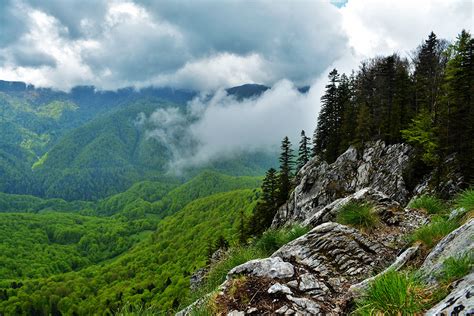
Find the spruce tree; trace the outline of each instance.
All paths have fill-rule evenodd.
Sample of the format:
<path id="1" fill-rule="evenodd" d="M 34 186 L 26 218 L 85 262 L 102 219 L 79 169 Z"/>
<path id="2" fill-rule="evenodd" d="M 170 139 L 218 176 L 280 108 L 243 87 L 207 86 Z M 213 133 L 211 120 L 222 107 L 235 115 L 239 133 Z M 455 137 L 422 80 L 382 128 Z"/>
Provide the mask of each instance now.
<path id="1" fill-rule="evenodd" d="M 253 235 L 258 235 L 267 229 L 271 225 L 274 216 L 278 207 L 279 195 L 278 186 L 279 188 L 279 178 L 275 169 L 271 167 L 267 172 L 261 186 L 262 194 L 261 200 L 257 204 L 254 210 L 251 218 L 249 222 L 249 233 Z"/>
<path id="2" fill-rule="evenodd" d="M 309 160 L 310 156 L 310 150 L 308 142 L 310 141 L 310 138 L 305 135 L 305 131 L 303 129 L 301 132 L 301 139 L 299 145 L 298 157 L 297 162 L 297 170 L 301 169 Z"/>
<path id="3" fill-rule="evenodd" d="M 365 105 L 363 105 L 359 108 L 356 120 L 356 136 L 354 144 L 358 149 L 363 149 L 366 142 L 370 140 L 370 113 L 368 107 Z"/>
<path id="4" fill-rule="evenodd" d="M 288 137 L 284 137 L 281 146 L 281 152 L 279 160 L 280 162 L 279 185 L 279 204 L 285 203 L 289 196 L 291 190 L 292 184 L 292 174 L 294 162 L 293 159 L 294 157 L 292 147 Z"/>
<path id="5" fill-rule="evenodd" d="M 462 169 L 466 182 L 471 183 L 474 181 L 474 100 L 473 96 L 474 92 L 474 62 L 473 58 L 474 44 L 474 40 L 469 32 L 463 30 L 454 44 L 449 47 L 448 52 L 449 60 L 446 67 L 445 84 L 445 99 L 443 103 L 443 108 L 440 121 L 442 131 L 441 136 L 443 149 L 447 154 L 456 152 Z"/>
<path id="6" fill-rule="evenodd" d="M 442 53 L 446 45 L 444 41 L 440 41 L 432 31 L 428 38 L 418 49 L 414 62 L 415 69 L 414 72 L 415 100 L 417 111 L 424 109 L 434 114 L 434 120 L 437 121 L 437 105 L 439 100 L 444 69 L 446 62 L 445 54 Z"/>
<path id="7" fill-rule="evenodd" d="M 333 69 L 329 74 L 329 84 L 326 86 L 324 95 L 321 98 L 321 109 L 318 117 L 318 121 L 314 139 L 314 154 L 318 155 L 329 162 L 333 161 L 337 158 L 339 143 L 340 128 L 339 124 L 342 120 L 342 113 L 338 98 L 338 89 L 339 75 L 336 69 Z"/>

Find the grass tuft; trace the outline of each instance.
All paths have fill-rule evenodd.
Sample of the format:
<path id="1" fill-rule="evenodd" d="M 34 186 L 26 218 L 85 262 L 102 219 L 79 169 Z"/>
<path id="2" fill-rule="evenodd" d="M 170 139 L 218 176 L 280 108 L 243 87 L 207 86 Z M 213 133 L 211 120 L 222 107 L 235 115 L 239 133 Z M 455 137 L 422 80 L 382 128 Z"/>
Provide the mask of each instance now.
<path id="1" fill-rule="evenodd" d="M 456 206 L 460 208 L 462 207 L 463 208 L 467 211 L 473 211 L 474 209 L 474 188 L 471 188 L 464 191 L 458 195 L 455 201 Z"/>
<path id="2" fill-rule="evenodd" d="M 429 214 L 442 214 L 446 213 L 448 209 L 444 202 L 442 200 L 432 196 L 427 195 L 423 195 L 416 198 L 412 201 L 410 202 L 409 207 L 417 209 L 420 209 L 424 210 Z"/>
<path id="3" fill-rule="evenodd" d="M 274 252 L 284 245 L 293 240 L 307 233 L 310 229 L 306 227 L 299 225 L 295 225 L 290 227 L 279 229 L 270 229 L 265 232 L 257 239 L 253 242 L 253 247 L 269 256 Z"/>
<path id="4" fill-rule="evenodd" d="M 375 227 L 379 221 L 378 215 L 374 213 L 372 204 L 368 203 L 351 201 L 341 207 L 337 216 L 336 221 L 339 223 L 355 227 L 361 229 L 369 230 Z"/>
<path id="5" fill-rule="evenodd" d="M 441 273 L 438 277 L 438 281 L 445 283 L 450 283 L 461 278 L 470 273 L 474 266 L 474 252 L 469 252 L 471 253 L 466 253 L 457 257 L 451 257 L 447 259 L 443 262 L 443 269 Z"/>
<path id="6" fill-rule="evenodd" d="M 416 315 L 420 314 L 428 307 L 432 305 L 433 293 L 417 278 L 412 273 L 394 271 L 390 271 L 376 279 L 372 282 L 362 298 L 356 301 L 356 309 L 354 314 L 359 315 Z"/>
<path id="7" fill-rule="evenodd" d="M 459 224 L 455 221 L 451 221 L 445 218 L 441 217 L 434 217 L 432 222 L 424 226 L 421 226 L 410 235 L 411 242 L 420 242 L 428 249 L 433 248 L 440 240 L 451 232 L 459 227 Z"/>

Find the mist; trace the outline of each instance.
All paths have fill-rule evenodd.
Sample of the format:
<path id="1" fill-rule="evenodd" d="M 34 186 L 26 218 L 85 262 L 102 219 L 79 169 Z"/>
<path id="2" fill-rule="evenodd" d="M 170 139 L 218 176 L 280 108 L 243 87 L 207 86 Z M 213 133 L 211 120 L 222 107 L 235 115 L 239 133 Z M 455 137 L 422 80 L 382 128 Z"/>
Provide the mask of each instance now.
<path id="1" fill-rule="evenodd" d="M 184 110 L 174 107 L 158 109 L 147 118 L 141 117 L 140 122 L 147 122 L 146 137 L 155 138 L 166 146 L 172 155 L 172 159 L 168 166 L 170 172 L 179 173 L 186 169 L 204 165 L 218 159 L 229 158 L 238 153 L 265 151 L 276 152 L 283 137 L 288 136 L 296 148 L 299 141 L 301 130 L 305 130 L 307 135 L 311 135 L 316 125 L 321 93 L 320 85 L 317 80 L 306 94 L 301 93 L 293 83 L 287 80 L 282 80 L 258 97 L 239 101 L 233 96 L 228 95 L 225 90 L 219 90 L 211 96 L 203 94 L 189 102 Z"/>

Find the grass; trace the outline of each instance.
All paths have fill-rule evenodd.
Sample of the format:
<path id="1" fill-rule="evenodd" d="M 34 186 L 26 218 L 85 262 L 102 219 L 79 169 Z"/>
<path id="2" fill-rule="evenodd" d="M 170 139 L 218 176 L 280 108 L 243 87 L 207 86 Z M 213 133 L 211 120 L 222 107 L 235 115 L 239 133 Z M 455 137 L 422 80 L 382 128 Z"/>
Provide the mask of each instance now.
<path id="1" fill-rule="evenodd" d="M 464 191 L 458 195 L 455 201 L 455 205 L 460 208 L 462 207 L 463 208 L 467 211 L 473 211 L 474 209 L 474 188 L 471 188 Z"/>
<path id="2" fill-rule="evenodd" d="M 412 208 L 425 210 L 428 214 L 443 214 L 447 212 L 448 208 L 442 200 L 437 198 L 433 196 L 425 195 L 423 195 L 416 198 L 412 201 L 410 202 L 409 207 Z"/>
<path id="3" fill-rule="evenodd" d="M 433 218 L 432 222 L 415 230 L 410 236 L 410 240 L 413 242 L 417 241 L 422 243 L 427 249 L 431 249 L 444 237 L 454 230 L 460 226 L 456 221 L 447 219 L 443 217 L 439 216 L 434 218 Z"/>
<path id="4" fill-rule="evenodd" d="M 458 217 L 459 221 L 463 223 L 468 221 L 469 219 L 474 218 L 474 188 L 471 188 L 466 190 L 461 193 L 456 197 L 454 205 L 458 208 L 463 210 L 462 214 L 458 214 L 457 219 Z"/>
<path id="5" fill-rule="evenodd" d="M 369 203 L 365 202 L 361 202 L 351 201 L 341 207 L 337 216 L 336 221 L 341 224 L 343 224 L 355 227 L 359 229 L 370 230 L 376 226 L 379 221 L 378 215 L 373 212 L 373 205 Z"/>
<path id="6" fill-rule="evenodd" d="M 276 230 L 274 229 L 270 229 L 265 232 L 253 243 L 253 247 L 269 256 L 274 252 L 284 245 L 293 240 L 307 233 L 310 229 L 306 227 L 298 225 L 293 226 Z"/>
<path id="7" fill-rule="evenodd" d="M 474 266 L 474 252 L 470 252 L 464 254 L 457 257 L 451 257 L 447 259 L 443 262 L 443 269 L 438 277 L 438 281 L 445 283 L 450 283 L 461 278 L 470 273 Z"/>
<path id="8" fill-rule="evenodd" d="M 440 295 L 430 289 L 411 273 L 407 272 L 390 271 L 379 277 L 372 282 L 363 297 L 356 301 L 356 309 L 354 312 L 355 315 L 418 315 L 431 306 L 439 297 Z"/>

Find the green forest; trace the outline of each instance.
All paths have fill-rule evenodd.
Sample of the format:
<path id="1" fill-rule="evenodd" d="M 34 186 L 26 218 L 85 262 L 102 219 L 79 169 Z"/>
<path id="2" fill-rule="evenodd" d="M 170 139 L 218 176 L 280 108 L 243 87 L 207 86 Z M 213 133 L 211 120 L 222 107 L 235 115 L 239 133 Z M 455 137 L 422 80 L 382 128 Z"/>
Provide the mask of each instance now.
<path id="1" fill-rule="evenodd" d="M 151 309 L 156 313 L 176 311 L 196 296 L 190 290 L 190 277 L 198 269 L 206 266 L 212 253 L 220 247 L 257 251 L 245 258 L 268 254 L 269 250 L 259 252 L 259 242 L 273 243 L 271 249 L 281 244 L 269 228 L 277 208 L 286 202 L 294 187 L 294 175 L 315 155 L 331 163 L 351 145 L 361 150 L 368 141 L 382 140 L 389 144 L 408 142 L 416 149 L 416 178 L 435 170 L 442 175 L 445 159 L 455 154 L 456 163 L 468 186 L 474 182 L 474 63 L 473 59 L 474 39 L 467 31 L 462 31 L 452 43 L 440 39 L 433 33 L 416 49 L 411 60 L 396 54 L 366 60 L 351 74 L 341 74 L 335 69 L 330 72 L 323 96 L 321 112 L 314 120 L 315 131 L 311 139 L 303 130 L 297 149 L 286 136 L 281 143 L 280 154 L 269 151 L 239 153 L 186 171 L 178 175 L 170 174 L 167 169 L 173 153 L 165 143 L 147 136 L 146 129 L 136 121 L 141 116 L 149 117 L 156 109 L 177 108 L 188 126 L 195 118 L 186 107 L 186 102 L 196 95 L 191 93 L 162 91 L 144 91 L 141 95 L 127 90 L 100 94 L 83 87 L 66 94 L 45 89 L 0 91 L 0 262 L 0 315 L 115 315 L 126 306 Z M 301 234 L 305 229 L 299 228 L 298 234 L 291 231 L 279 232 L 288 240 Z M 174 146 L 188 146 L 187 142 L 177 139 Z"/>

